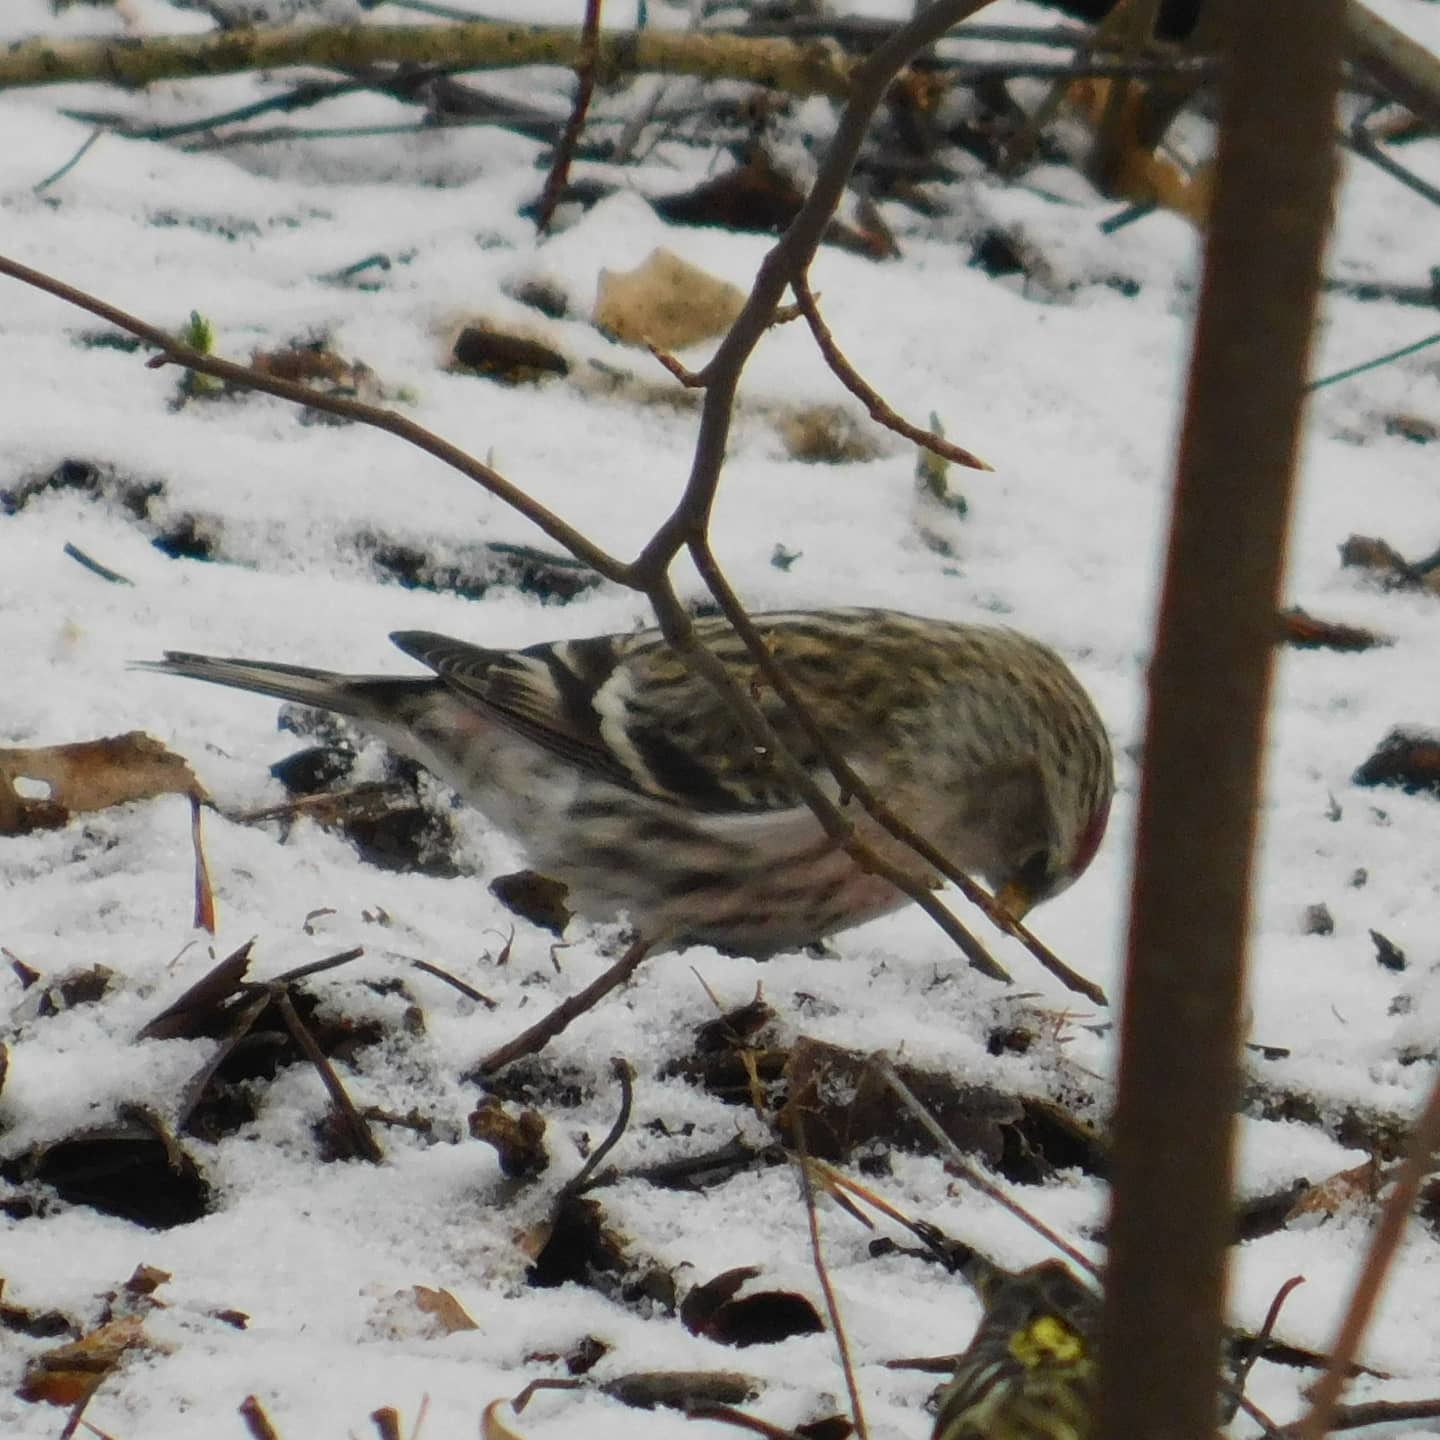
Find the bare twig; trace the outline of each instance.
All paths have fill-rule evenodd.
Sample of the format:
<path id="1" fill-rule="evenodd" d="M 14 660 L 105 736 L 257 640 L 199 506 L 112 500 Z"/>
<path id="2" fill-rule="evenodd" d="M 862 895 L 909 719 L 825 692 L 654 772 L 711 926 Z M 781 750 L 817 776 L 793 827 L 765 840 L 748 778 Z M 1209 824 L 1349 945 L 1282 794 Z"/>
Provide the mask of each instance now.
<path id="1" fill-rule="evenodd" d="M 216 931 L 216 914 L 213 887 L 203 843 L 202 826 L 202 803 L 198 796 L 192 795 L 190 799 L 191 805 L 191 834 L 194 859 L 194 904 L 193 925 L 197 928 L 202 928 L 213 936 Z"/>
<path id="2" fill-rule="evenodd" d="M 813 1264 L 826 1305 L 836 1346 L 847 1388 L 855 1433 L 860 1440 L 869 1440 L 869 1433 L 842 1316 L 824 1259 L 819 1226 L 819 1220 L 805 1139 L 803 1114 L 797 1106 L 794 1119 L 799 1171 L 802 1185 Z"/>
<path id="3" fill-rule="evenodd" d="M 1377 1401 L 1346 1406 L 1336 1406 L 1331 1412 L 1326 1429 L 1327 1434 L 1385 1424 L 1403 1424 L 1440 1418 L 1440 1397 L 1411 1401 Z M 1301 1429 L 1308 1421 L 1308 1417 L 1283 1429 L 1280 1433 L 1287 1440 L 1299 1440 Z"/>
<path id="4" fill-rule="evenodd" d="M 32 187 L 33 193 L 38 195 L 57 182 L 74 169 L 105 132 L 103 127 L 96 127 L 91 133 L 63 165 L 39 181 Z"/>
<path id="5" fill-rule="evenodd" d="M 1326 387 L 1409 356 L 1440 342 L 1440 331 L 1420 340 L 1370 360 L 1310 381 L 1306 388 L 1311 391 Z"/>
<path id="6" fill-rule="evenodd" d="M 602 0 L 587 0 L 576 68 L 577 85 L 572 112 L 557 145 L 538 205 L 536 228 L 539 235 L 548 233 L 553 216 L 565 189 L 572 160 L 583 128 L 595 85 L 595 68 Z"/>
<path id="7" fill-rule="evenodd" d="M 510 1041 L 491 1052 L 480 1061 L 478 1068 L 482 1073 L 491 1074 L 517 1059 L 540 1050 L 574 1021 L 633 975 L 650 951 L 651 943 L 642 937 L 634 941 L 619 960 L 583 989 L 555 1006 L 547 1015 Z"/>
<path id="8" fill-rule="evenodd" d="M 337 1110 L 343 1119 L 359 1153 L 372 1163 L 379 1164 L 385 1156 L 364 1118 L 354 1105 L 329 1060 L 320 1049 L 296 1010 L 285 986 L 277 983 L 272 992 L 279 1012 L 292 1037 L 319 1074 Z"/>
<path id="9" fill-rule="evenodd" d="M 628 568 L 491 468 L 428 430 L 396 412 L 332 395 L 191 349 L 169 333 L 72 286 L 1 254 L 0 273 L 29 284 L 143 339 L 161 353 L 147 363 L 152 367 L 173 363 L 244 388 L 258 390 L 295 403 L 360 422 L 391 433 L 449 465 L 522 514 L 536 526 L 607 579 L 630 585 Z"/>
<path id="10" fill-rule="evenodd" d="M 1069 1260 L 1097 1280 L 1100 1274 L 1098 1266 L 1057 1232 L 1016 1202 L 975 1167 L 917 1098 L 882 1052 L 871 1057 L 871 1065 L 941 1149 L 949 1169 L 973 1188 L 1001 1207 L 1051 1244 Z"/>
<path id="11" fill-rule="evenodd" d="M 103 565 L 71 542 L 66 542 L 63 548 L 63 553 L 100 578 L 110 583 L 133 587 L 133 582 L 127 577 Z"/>
<path id="12" fill-rule="evenodd" d="M 1371 133 L 1363 117 L 1357 119 L 1348 132 L 1341 130 L 1337 137 L 1340 143 L 1367 160 L 1432 204 L 1440 204 L 1440 189 L 1421 178 L 1387 152 Z"/>
<path id="13" fill-rule="evenodd" d="M 412 967 L 430 975 L 449 985 L 467 998 L 484 1005 L 488 1009 L 497 1009 L 498 1002 L 439 966 L 423 959 L 411 959 L 409 962 Z"/>
<path id="14" fill-rule="evenodd" d="M 1284 1305 L 1293 1291 L 1305 1281 L 1305 1277 L 1298 1275 L 1289 1278 L 1280 1286 L 1272 1300 L 1260 1329 L 1254 1338 L 1248 1354 L 1242 1363 L 1236 1367 L 1232 1380 L 1233 1390 L 1226 1395 L 1227 1405 L 1224 1418 L 1227 1423 L 1244 1399 L 1244 1390 L 1250 1374 L 1269 1341 Z"/>
<path id="15" fill-rule="evenodd" d="M 820 313 L 806 276 L 798 274 L 791 278 L 790 286 L 822 354 L 832 371 L 845 387 L 863 403 L 873 420 L 926 450 L 967 468 L 989 471 L 993 468 L 971 452 L 950 442 L 932 431 L 923 429 L 905 420 L 861 377 L 839 347 Z"/>
<path id="16" fill-rule="evenodd" d="M 578 1172 L 562 1187 L 557 1199 L 562 1200 L 580 1194 L 592 1185 L 592 1179 L 602 1162 L 620 1141 L 629 1125 L 633 1104 L 634 1071 L 630 1064 L 622 1057 L 614 1057 L 610 1067 L 620 1083 L 621 1101 L 616 1120 L 602 1142 L 589 1156 Z"/>
<path id="17" fill-rule="evenodd" d="M 1260 771 L 1273 658 L 1273 632 L 1310 345 L 1335 172 L 1333 130 L 1346 0 L 1226 0 L 1220 16 L 1225 62 L 1216 180 L 1177 476 L 1171 538 L 1150 685 L 1112 1164 L 1112 1208 L 1101 1352 L 1098 1440 L 1151 1436 L 1196 1440 L 1213 1436 L 1227 1258 L 1232 1229 L 1233 1126 L 1239 1091 L 1240 1020 Z"/>
<path id="18" fill-rule="evenodd" d="M 1331 1427 L 1331 1417 L 1348 1376 L 1381 1290 L 1400 1243 L 1407 1222 L 1440 1141 L 1440 1073 L 1436 1075 L 1422 1112 L 1412 1131 L 1398 1175 L 1382 1209 L 1362 1269 L 1331 1350 L 1327 1369 L 1313 1389 L 1311 1408 L 1295 1428 L 1296 1440 L 1321 1440 Z"/>

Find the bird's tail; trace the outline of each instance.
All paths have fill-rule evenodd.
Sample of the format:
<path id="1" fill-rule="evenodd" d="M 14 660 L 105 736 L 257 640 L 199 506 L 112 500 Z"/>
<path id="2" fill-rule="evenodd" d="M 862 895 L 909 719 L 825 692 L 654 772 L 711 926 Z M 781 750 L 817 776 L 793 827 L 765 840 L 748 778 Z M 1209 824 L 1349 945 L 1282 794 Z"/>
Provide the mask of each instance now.
<path id="1" fill-rule="evenodd" d="M 311 668 L 233 658 L 167 651 L 162 661 L 134 662 L 133 668 L 186 677 L 253 692 L 362 719 L 384 719 L 410 698 L 434 685 L 433 677 L 410 679 L 380 676 L 350 676 Z"/>

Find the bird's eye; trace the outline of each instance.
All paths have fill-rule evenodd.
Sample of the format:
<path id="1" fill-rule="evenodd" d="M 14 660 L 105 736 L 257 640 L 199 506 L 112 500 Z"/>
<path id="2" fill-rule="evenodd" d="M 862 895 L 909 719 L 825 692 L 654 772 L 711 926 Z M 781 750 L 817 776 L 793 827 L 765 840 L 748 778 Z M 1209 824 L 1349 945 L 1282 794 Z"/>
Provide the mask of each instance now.
<path id="1" fill-rule="evenodd" d="M 1043 896 L 1048 890 L 1051 871 L 1051 856 L 1048 849 L 1040 849 L 1028 856 L 1017 869 L 1015 879 L 1030 896 Z"/>

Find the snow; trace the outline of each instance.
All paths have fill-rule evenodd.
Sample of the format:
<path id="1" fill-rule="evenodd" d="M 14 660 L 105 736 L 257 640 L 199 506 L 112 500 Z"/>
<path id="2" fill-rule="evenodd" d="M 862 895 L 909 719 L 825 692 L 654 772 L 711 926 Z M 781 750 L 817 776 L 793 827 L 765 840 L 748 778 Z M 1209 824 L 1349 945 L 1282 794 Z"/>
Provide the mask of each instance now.
<path id="1" fill-rule="evenodd" d="M 362 1104 L 430 1116 L 435 1139 L 384 1126 L 385 1164 L 323 1163 L 313 1131 L 328 1102 L 314 1071 L 297 1065 L 265 1088 L 258 1118 L 217 1143 L 184 1141 L 214 1191 L 204 1219 L 160 1232 L 51 1200 L 40 1217 L 0 1220 L 4 1301 L 96 1322 L 104 1296 L 142 1262 L 173 1273 L 146 1328 L 158 1345 L 104 1382 L 87 1418 L 117 1437 L 241 1433 L 236 1406 L 254 1392 L 283 1436 L 362 1433 L 375 1407 L 429 1408 L 427 1435 L 475 1434 L 483 1406 L 546 1374 L 587 1334 L 610 1346 L 595 1376 L 672 1367 L 743 1370 L 765 1382 L 756 1412 L 785 1425 L 843 1407 L 844 1384 L 827 1334 L 730 1352 L 644 1305 L 579 1286 L 530 1289 L 520 1242 L 615 1119 L 614 1054 L 636 1067 L 635 1119 L 611 1161 L 627 1168 L 765 1134 L 757 1120 L 663 1071 L 713 1013 L 764 991 L 785 1029 L 1027 1094 L 1107 1090 L 1115 1036 L 1088 1008 L 1025 1055 L 988 1052 L 997 1015 L 1076 1007 L 1016 944 L 994 942 L 1020 997 L 967 971 L 924 915 L 908 910 L 837 937 L 832 959 L 788 954 L 763 965 L 702 950 L 661 957 L 550 1045 L 543 1059 L 579 1087 L 574 1108 L 547 1107 L 552 1168 L 530 1187 L 504 1179 L 490 1147 L 465 1137 L 476 1061 L 608 966 L 607 937 L 574 925 L 552 966 L 549 936 L 504 911 L 485 886 L 518 858 L 478 817 L 457 815 L 468 877 L 444 880 L 377 869 L 309 821 L 282 831 L 206 814 L 220 933 L 193 931 L 188 804 L 173 796 L 84 816 L 63 829 L 0 841 L 0 946 L 49 979 L 101 963 L 116 973 L 105 1001 L 37 1017 L 8 962 L 0 971 L 11 1068 L 0 1096 L 0 1160 L 143 1105 L 170 1119 L 211 1041 L 135 1041 L 138 1029 L 222 957 L 253 936 L 255 979 L 361 944 L 364 959 L 310 981 L 329 1013 L 378 1017 L 398 1036 L 405 1000 L 374 987 L 402 974 L 425 1033 L 360 1051 L 341 1071 Z M 1119 791 L 1108 837 L 1090 873 L 1035 917 L 1035 929 L 1076 968 L 1119 995 L 1145 672 L 1196 281 L 1197 238 L 1165 214 L 1101 234 L 1115 209 L 1055 165 L 1007 188 L 980 172 L 945 191 L 952 213 L 929 221 L 888 205 L 905 258 L 882 265 L 824 248 L 811 277 L 834 335 L 882 395 L 994 464 L 994 474 L 950 473 L 971 504 L 964 521 L 917 515 L 910 448 L 882 434 L 877 459 L 831 467 L 788 460 L 772 419 L 777 406 L 850 403 L 797 323 L 770 333 L 747 370 L 713 530 L 717 554 L 752 609 L 872 603 L 954 618 L 1001 619 L 1060 648 L 1094 696 L 1116 742 Z M 649 356 L 606 341 L 585 322 L 601 268 L 630 269 L 658 245 L 745 289 L 766 249 L 764 238 L 665 225 L 641 199 L 703 179 L 710 156 L 673 147 L 639 170 L 598 171 L 625 187 L 542 242 L 518 210 L 539 192 L 545 156 L 529 140 L 482 128 L 196 152 L 105 135 L 67 175 L 35 193 L 91 133 L 61 110 L 114 109 L 150 124 L 203 116 L 285 88 L 282 76 L 157 85 L 139 95 L 80 85 L 0 93 L 0 201 L 5 253 L 170 329 L 200 310 L 230 358 L 318 335 L 371 366 L 398 408 L 498 470 L 619 557 L 632 557 L 673 505 L 688 473 L 696 419 Z M 81 340 L 106 326 L 8 279 L 0 288 L 0 489 L 79 460 L 162 490 L 145 525 L 116 501 L 50 491 L 0 521 L 4 745 L 47 745 L 143 729 L 186 757 L 226 813 L 280 802 L 267 766 L 297 748 L 267 700 L 126 669 L 169 648 L 408 674 L 387 632 L 423 627 L 498 646 L 627 629 L 649 618 L 639 597 L 603 584 L 562 605 L 497 584 L 478 602 L 380 581 L 365 553 L 376 534 L 443 559 L 479 542 L 555 547 L 501 502 L 401 441 L 369 429 L 309 424 L 282 402 L 252 395 L 172 409 L 177 373 Z M 1281 652 L 1269 749 L 1249 1002 L 1251 1039 L 1289 1054 L 1248 1064 L 1267 1085 L 1404 1118 L 1428 1085 L 1437 1009 L 1435 801 L 1354 787 L 1350 775 L 1395 723 L 1431 723 L 1440 707 L 1432 595 L 1383 593 L 1337 560 L 1351 532 L 1382 536 L 1408 557 L 1432 552 L 1438 527 L 1433 449 L 1386 432 L 1390 415 L 1437 418 L 1434 350 L 1315 393 L 1291 539 L 1286 601 L 1392 638 L 1369 653 Z M 876 1434 L 924 1436 L 932 1376 L 883 1368 L 888 1359 L 962 1349 L 978 1309 L 963 1286 L 906 1257 L 869 1258 L 870 1233 L 822 1202 L 827 1250 Z M 761 1266 L 760 1285 L 818 1295 L 795 1173 L 780 1166 L 696 1195 L 629 1182 L 598 1192 L 609 1223 L 688 1286 L 738 1264 Z M 1266 1235 L 1235 1250 L 1233 1316 L 1255 1328 L 1280 1281 L 1303 1272 L 1277 1334 L 1315 1349 L 1328 1345 L 1367 1235 L 1367 1214 Z M 1434 216 L 1421 197 L 1350 160 L 1327 272 L 1351 280 L 1428 284 Z M 1355 1396 L 1433 1394 L 1440 1376 L 1440 1243 L 1418 1220 L 1367 1341 L 1366 1362 L 1394 1377 Z M 948 1179 L 937 1159 L 901 1156 L 875 1187 L 895 1204 L 1017 1266 L 1048 1257 L 1039 1239 Z M 454 327 L 474 316 L 539 330 L 587 381 L 511 389 L 440 369 Z M 1363 1159 L 1313 1124 L 1247 1117 L 1240 1128 L 1241 1186 L 1248 1197 L 1351 1168 Z M 1321 375 L 1421 338 L 1435 323 L 1423 308 L 1332 296 L 1325 303 L 1315 365 Z M 204 16 L 154 0 L 101 7 L 9 0 L 0 37 L 203 30 Z M 662 1436 L 677 1423 L 589 1391 L 543 1392 L 512 1425 L 529 1435 Z M 1023 1192 L 1025 1204 L 1095 1254 L 1106 1199 L 1100 1182 L 1070 1171 Z M 0 1352 L 0 1434 L 52 1436 L 60 1412 L 13 1398 L 26 1360 L 52 1342 L 9 1334 Z M 968 266 L 970 238 L 987 223 L 1018 229 L 1050 268 L 1045 284 Z M 420 1284 L 450 1289 L 480 1328 L 437 1338 L 398 1293 Z M 349 96 L 295 124 L 392 124 L 414 116 L 384 98 Z M 1253 1393 L 1281 1423 L 1299 1412 L 1306 1372 L 1261 1365 Z M 150 540 L 185 515 L 218 540 L 217 562 L 170 558 Z M 1440 46 L 1440 10 L 1417 0 L 1387 0 L 1377 10 L 1427 46 Z M 569 81 L 551 71 L 484 82 L 563 112 Z M 547 322 L 512 296 L 537 277 L 568 296 L 567 318 Z M 428 959 L 495 998 L 490 1010 L 408 966 Z M 134 582 L 111 586 L 61 553 L 67 541 Z M 1408 953 L 1403 976 L 1374 964 L 1371 928 Z M 351 285 L 325 278 L 377 251 L 394 262 Z M 579 4 L 511 7 L 529 22 L 573 22 Z M 1335 933 L 1302 934 L 1304 908 L 1324 901 Z M 1007 0 L 986 18 L 1050 21 L 1049 13 Z M 1434 183 L 1440 172 L 1431 140 L 1404 152 Z M 807 104 L 794 133 L 824 133 L 829 111 Z M 599 364 L 633 378 L 613 394 L 595 379 Z M 947 557 L 921 539 L 921 519 L 952 542 Z M 623 89 L 596 100 L 603 113 L 628 114 Z M 220 1308 L 247 1312 L 244 1331 L 213 1318 Z"/>

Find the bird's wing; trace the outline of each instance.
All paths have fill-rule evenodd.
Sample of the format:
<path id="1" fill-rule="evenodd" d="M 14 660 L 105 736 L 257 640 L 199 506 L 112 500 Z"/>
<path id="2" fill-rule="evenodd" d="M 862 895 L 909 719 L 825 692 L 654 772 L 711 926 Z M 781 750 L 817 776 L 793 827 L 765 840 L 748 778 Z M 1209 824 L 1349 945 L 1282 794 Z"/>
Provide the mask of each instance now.
<path id="1" fill-rule="evenodd" d="M 636 792 L 712 814 L 759 814 L 793 809 L 801 802 L 779 779 L 771 758 L 758 748 L 707 681 L 691 671 L 654 631 L 538 645 L 519 651 L 488 650 L 426 632 L 400 632 L 391 637 L 400 649 L 430 667 L 452 690 L 517 732 L 591 773 Z M 752 692 L 789 750 L 809 769 L 819 764 L 812 744 L 772 691 Z M 747 657 L 720 638 L 715 627 L 701 623 L 701 636 L 743 684 L 749 675 Z"/>
<path id="2" fill-rule="evenodd" d="M 404 652 L 427 666 L 457 695 L 497 719 L 507 727 L 587 771 L 633 789 L 634 781 L 603 740 L 591 688 L 553 653 L 560 647 L 539 645 L 526 651 L 505 651 L 481 648 L 433 632 L 393 632 L 390 639 Z"/>

